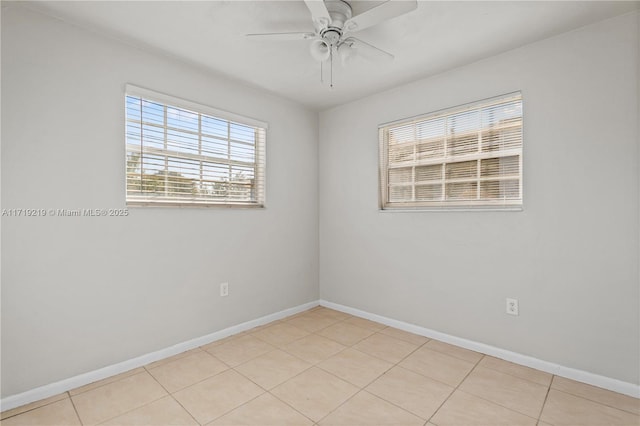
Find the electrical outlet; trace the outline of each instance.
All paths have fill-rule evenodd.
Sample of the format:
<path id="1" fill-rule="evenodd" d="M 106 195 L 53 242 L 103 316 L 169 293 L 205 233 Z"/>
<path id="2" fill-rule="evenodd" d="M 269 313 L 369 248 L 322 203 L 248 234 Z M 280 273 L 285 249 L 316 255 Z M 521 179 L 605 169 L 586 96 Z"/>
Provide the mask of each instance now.
<path id="1" fill-rule="evenodd" d="M 220 286 L 220 295 L 221 297 L 225 297 L 228 296 L 229 292 L 229 287 L 228 283 L 221 283 Z"/>
<path id="2" fill-rule="evenodd" d="M 518 300 L 516 299 L 507 298 L 506 301 L 506 313 L 511 315 L 515 315 L 515 316 L 519 315 L 519 311 Z"/>

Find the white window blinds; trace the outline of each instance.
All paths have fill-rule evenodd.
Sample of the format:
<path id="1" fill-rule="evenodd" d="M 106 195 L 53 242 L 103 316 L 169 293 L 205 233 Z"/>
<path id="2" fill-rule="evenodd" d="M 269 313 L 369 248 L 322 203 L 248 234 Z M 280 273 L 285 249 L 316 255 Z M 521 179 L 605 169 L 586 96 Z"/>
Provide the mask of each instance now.
<path id="1" fill-rule="evenodd" d="M 126 169 L 127 205 L 192 205 L 263 206 L 265 198 L 265 160 L 266 124 L 250 119 L 128 85 L 125 104 L 126 118 Z"/>
<path id="2" fill-rule="evenodd" d="M 379 126 L 380 157 L 380 196 L 382 209 L 479 208 L 522 208 L 522 98 L 519 92 L 413 118 Z"/>

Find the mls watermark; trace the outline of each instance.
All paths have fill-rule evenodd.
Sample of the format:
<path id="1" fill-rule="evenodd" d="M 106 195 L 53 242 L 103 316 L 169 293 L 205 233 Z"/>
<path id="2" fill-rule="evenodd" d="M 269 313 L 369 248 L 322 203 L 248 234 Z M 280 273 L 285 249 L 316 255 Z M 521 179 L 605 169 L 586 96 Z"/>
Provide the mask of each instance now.
<path id="1" fill-rule="evenodd" d="M 120 208 L 119 209 L 105 208 L 101 209 L 89 208 L 67 209 L 54 208 L 44 209 L 35 209 L 11 208 L 9 209 L 2 209 L 1 216 L 4 217 L 43 217 L 47 216 L 54 217 L 124 217 L 129 215 L 129 210 Z"/>

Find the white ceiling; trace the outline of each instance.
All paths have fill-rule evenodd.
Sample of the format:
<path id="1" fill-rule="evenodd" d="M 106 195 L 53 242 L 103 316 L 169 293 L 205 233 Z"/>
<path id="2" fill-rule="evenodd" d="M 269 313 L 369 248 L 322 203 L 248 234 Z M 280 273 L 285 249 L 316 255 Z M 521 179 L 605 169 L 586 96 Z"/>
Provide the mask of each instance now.
<path id="1" fill-rule="evenodd" d="M 328 108 L 423 77 L 431 75 L 542 39 L 639 8 L 639 2 L 603 2 L 599 1 L 567 2 L 520 1 L 486 2 L 420 1 L 415 11 L 357 33 L 357 37 L 395 55 L 395 60 L 388 62 L 371 62 L 359 57 L 347 67 L 342 67 L 339 61 L 334 61 L 333 89 L 320 82 L 320 65 L 309 56 L 309 41 L 266 41 L 247 38 L 246 33 L 301 31 L 313 31 L 310 14 L 303 0 L 275 1 L 234 1 L 89 1 L 69 2 L 47 1 L 26 3 L 31 7 L 84 27 L 206 68 L 244 83 L 259 87 L 317 110 Z M 349 0 L 355 16 L 376 5 L 381 1 Z"/>

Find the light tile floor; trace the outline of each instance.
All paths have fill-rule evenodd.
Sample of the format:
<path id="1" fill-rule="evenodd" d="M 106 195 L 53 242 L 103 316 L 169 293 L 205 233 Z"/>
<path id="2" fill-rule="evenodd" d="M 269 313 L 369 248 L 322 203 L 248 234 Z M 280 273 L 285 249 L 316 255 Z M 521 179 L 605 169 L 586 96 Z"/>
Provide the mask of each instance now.
<path id="1" fill-rule="evenodd" d="M 640 426 L 640 400 L 528 368 L 322 307 L 308 311 L 65 393 L 2 413 L 1 425 L 254 425 L 258 426 L 311 425 L 425 425 L 429 426 L 468 425 L 619 425 Z"/>

